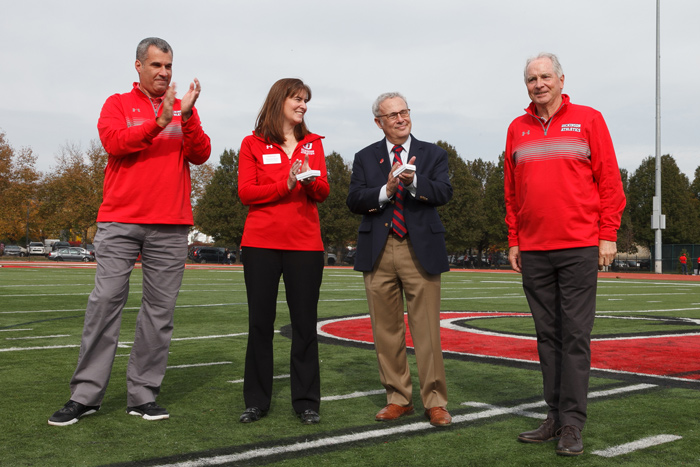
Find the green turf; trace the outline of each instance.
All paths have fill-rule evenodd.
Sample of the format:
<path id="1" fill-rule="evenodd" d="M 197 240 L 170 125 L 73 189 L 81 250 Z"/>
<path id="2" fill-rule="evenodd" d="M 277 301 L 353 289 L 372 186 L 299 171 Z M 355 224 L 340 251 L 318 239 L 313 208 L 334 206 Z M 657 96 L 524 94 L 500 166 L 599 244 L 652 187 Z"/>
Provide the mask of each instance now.
<path id="1" fill-rule="evenodd" d="M 102 410 L 69 427 L 49 427 L 45 421 L 70 398 L 68 383 L 80 351 L 77 347 L 53 348 L 49 346 L 79 345 L 84 308 L 93 284 L 94 269 L 6 268 L 0 268 L 0 370 L 4 413 L 0 420 L 0 465 L 24 466 L 98 465 L 141 462 L 145 465 L 158 465 L 215 456 L 239 454 L 245 458 L 234 465 L 278 465 L 283 466 L 334 465 L 370 466 L 507 465 L 697 465 L 700 461 L 700 383 L 640 379 L 595 373 L 589 391 L 623 388 L 644 381 L 655 385 L 650 388 L 591 400 L 584 438 L 586 452 L 576 460 L 556 457 L 553 444 L 527 445 L 516 442 L 517 433 L 536 427 L 540 421 L 522 415 L 504 414 L 454 424 L 446 429 L 429 428 L 422 415 L 414 358 L 409 356 L 413 373 L 416 414 L 389 425 L 373 422 L 374 413 L 385 404 L 385 396 L 378 394 L 321 403 L 322 424 L 303 427 L 290 409 L 289 379 L 275 379 L 271 413 L 260 422 L 248 425 L 237 423 L 243 406 L 242 384 L 230 381 L 242 379 L 247 327 L 247 310 L 242 271 L 237 267 L 186 271 L 178 303 L 169 366 L 229 362 L 218 365 L 168 369 L 158 401 L 172 413 L 168 421 L 148 422 L 125 414 L 126 396 L 125 371 L 129 348 L 119 349 Z M 601 279 L 594 336 L 686 332 L 700 332 L 700 325 L 693 321 L 679 322 L 673 318 L 700 319 L 700 282 Z M 451 413 L 456 416 L 482 413 L 485 409 L 460 404 L 469 401 L 507 408 L 541 401 L 541 375 L 534 365 L 520 365 L 476 359 L 458 360 L 447 358 L 446 365 Z M 529 312 L 518 274 L 453 272 L 443 275 L 443 311 L 480 311 Z M 340 395 L 381 389 L 373 350 L 322 343 L 320 347 L 323 396 Z M 320 318 L 367 314 L 362 275 L 348 269 L 326 269 L 319 308 Z M 292 446 L 310 441 L 416 424 L 422 426 L 419 430 L 272 456 L 250 457 L 254 450 Z M 659 434 L 679 435 L 682 439 L 613 458 L 599 457 L 592 452 Z M 535 335 L 531 317 L 474 319 L 469 325 L 488 331 Z M 121 342 L 132 342 L 141 289 L 141 271 L 135 270 L 122 323 Z M 290 341 L 278 334 L 275 339 L 275 374 L 288 374 Z M 276 328 L 289 324 L 286 305 L 279 303 Z M 277 300 L 284 301 L 283 283 Z M 544 408 L 530 410 L 544 415 Z M 625 321 L 621 317 L 644 318 Z"/>

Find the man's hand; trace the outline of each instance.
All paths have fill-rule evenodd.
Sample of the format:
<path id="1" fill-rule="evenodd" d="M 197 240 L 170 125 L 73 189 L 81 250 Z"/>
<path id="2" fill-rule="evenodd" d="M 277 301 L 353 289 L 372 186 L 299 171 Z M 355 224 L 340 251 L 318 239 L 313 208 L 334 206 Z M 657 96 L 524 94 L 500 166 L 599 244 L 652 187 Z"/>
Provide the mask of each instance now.
<path id="1" fill-rule="evenodd" d="M 394 177 L 393 172 L 402 165 L 397 162 L 393 164 L 390 170 L 386 186 L 386 194 L 388 198 L 392 198 L 398 189 L 399 178 Z"/>
<path id="2" fill-rule="evenodd" d="M 186 93 L 181 100 L 181 108 L 182 122 L 185 123 L 191 116 L 193 107 L 201 92 L 201 87 L 200 83 L 197 78 L 194 78 L 194 82 L 189 84 L 189 89 Z"/>
<path id="3" fill-rule="evenodd" d="M 611 265 L 614 259 L 617 252 L 616 246 L 616 242 L 614 242 L 603 240 L 599 240 L 599 255 L 598 266 L 600 271 L 606 266 Z"/>
<path id="4" fill-rule="evenodd" d="M 412 184 L 415 174 L 413 171 L 409 172 L 404 171 L 403 173 L 399 174 L 399 179 L 404 186 L 408 186 Z M 416 157 L 414 155 L 407 163 L 413 165 L 415 161 Z"/>
<path id="5" fill-rule="evenodd" d="M 521 274 L 521 257 L 518 246 L 514 246 L 509 248 L 508 258 L 512 268 L 517 272 Z"/>
<path id="6" fill-rule="evenodd" d="M 398 184 L 400 180 L 405 187 L 412 184 L 415 173 L 413 172 L 409 173 L 405 172 L 399 174 L 399 177 L 394 177 L 393 172 L 398 168 L 403 165 L 397 162 L 392 165 L 389 175 L 386 187 L 386 191 L 387 197 L 392 198 L 398 189 Z M 413 164 L 416 158 L 415 156 L 410 159 L 409 164 Z"/>
<path id="7" fill-rule="evenodd" d="M 175 100 L 176 90 L 176 86 L 174 82 L 173 84 L 168 87 L 164 96 L 162 104 L 162 110 L 161 115 L 157 117 L 156 122 L 160 127 L 164 128 L 172 121 L 173 113 L 173 108 Z"/>

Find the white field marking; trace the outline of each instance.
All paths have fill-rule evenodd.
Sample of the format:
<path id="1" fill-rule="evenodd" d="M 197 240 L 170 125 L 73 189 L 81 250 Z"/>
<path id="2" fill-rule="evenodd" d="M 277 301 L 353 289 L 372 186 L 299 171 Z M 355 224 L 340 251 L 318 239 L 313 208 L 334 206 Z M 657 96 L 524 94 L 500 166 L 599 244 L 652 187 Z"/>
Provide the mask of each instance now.
<path id="1" fill-rule="evenodd" d="M 281 454 L 319 449 L 371 439 L 378 439 L 397 434 L 439 429 L 425 421 L 387 428 L 378 429 L 334 437 L 323 438 L 316 440 L 266 448 L 261 448 L 239 453 L 203 458 L 177 463 L 160 465 L 159 467 L 195 467 L 217 465 L 242 461 L 249 461 L 256 458 L 263 458 Z M 489 418 L 512 412 L 516 408 L 494 408 L 475 413 L 454 416 L 451 422 L 455 424 L 485 418 Z M 522 404 L 524 408 L 533 404 Z M 542 418 L 542 414 L 536 414 L 537 418 Z"/>
<path id="2" fill-rule="evenodd" d="M 533 418 L 540 418 L 544 415 L 540 413 L 529 412 L 528 409 L 545 408 L 547 405 L 545 401 L 523 404 L 510 408 L 500 407 L 478 402 L 464 402 L 459 405 L 478 407 L 487 407 L 492 411 L 497 411 L 501 414 L 510 413 L 526 416 Z M 607 390 L 595 391 L 588 393 L 588 399 L 592 399 L 643 390 L 658 386 L 651 384 L 638 384 L 630 386 Z"/>
<path id="3" fill-rule="evenodd" d="M 700 307 L 696 307 L 694 308 L 687 308 L 665 309 L 639 310 L 607 310 L 605 311 L 601 310 L 597 310 L 596 314 L 601 313 L 607 313 L 605 314 L 614 313 L 649 313 L 666 312 L 689 311 L 696 311 L 700 310 Z"/>
<path id="4" fill-rule="evenodd" d="M 647 303 L 660 303 L 663 301 L 647 301 Z M 696 304 L 690 304 L 693 305 L 698 305 Z"/>
<path id="5" fill-rule="evenodd" d="M 356 398 L 364 397 L 374 395 L 387 394 L 385 389 L 380 390 L 374 390 L 362 392 L 355 392 L 347 394 L 341 395 L 329 396 L 321 397 L 321 401 L 332 401 L 349 399 Z"/>
<path id="6" fill-rule="evenodd" d="M 247 332 L 245 333 L 240 333 L 221 335 L 198 336 L 194 337 L 176 338 L 172 338 L 171 341 L 182 341 L 206 339 L 210 339 L 242 336 L 248 334 Z M 47 346 L 41 347 L 10 348 L 4 349 L 0 349 L 1 352 L 30 350 L 40 350 L 64 348 L 71 348 L 80 347 L 79 343 L 78 345 Z M 128 341 L 120 342 L 117 345 L 118 348 L 131 348 L 133 342 Z M 279 333 L 280 331 L 276 329 L 275 333 Z"/>
<path id="7" fill-rule="evenodd" d="M 34 329 L 30 328 L 19 328 L 15 329 L 0 329 L 0 332 L 9 332 L 26 331 L 31 331 Z"/>
<path id="8" fill-rule="evenodd" d="M 11 284 L 4 285 L 0 285 L 0 288 L 10 288 L 31 287 L 39 287 L 43 288 L 50 287 L 63 287 L 63 284 L 56 284 L 50 285 L 43 283 L 39 284 L 19 284 L 9 285 Z M 71 287 L 86 286 L 90 286 L 94 287 L 94 283 L 88 284 L 79 284 L 71 283 L 70 285 Z"/>
<path id="9" fill-rule="evenodd" d="M 676 441 L 682 439 L 682 436 L 672 435 L 659 435 L 645 438 L 632 442 L 616 446 L 601 450 L 592 451 L 593 454 L 608 458 L 626 454 L 649 447 Z"/>
<path id="10" fill-rule="evenodd" d="M 510 281 L 479 281 L 482 283 L 487 283 L 502 284 L 517 285 L 521 285 L 522 283 L 522 281 L 517 280 L 514 280 Z"/>
<path id="11" fill-rule="evenodd" d="M 209 366 L 222 365 L 231 364 L 233 363 L 228 361 L 224 361 L 222 362 L 201 363 L 199 364 L 189 364 L 179 365 L 167 366 L 166 369 L 172 369 L 187 368 L 200 367 Z"/>
<path id="12" fill-rule="evenodd" d="M 607 300 L 610 301 L 621 301 L 625 299 L 620 298 L 611 298 Z"/>
<path id="13" fill-rule="evenodd" d="M 597 294 L 597 297 L 629 297 L 650 296 L 668 296 L 685 295 L 689 294 L 685 292 L 672 292 L 660 293 L 651 293 L 643 294 L 645 293 L 623 294 Z"/>
<path id="14" fill-rule="evenodd" d="M 20 337 L 6 338 L 6 340 L 21 340 L 38 339 L 55 338 L 66 337 L 70 337 L 70 335 L 47 335 L 45 336 L 32 336 Z"/>
<path id="15" fill-rule="evenodd" d="M 0 352 L 23 351 L 32 350 L 60 349 L 63 348 L 78 348 L 81 346 L 79 345 L 61 345 L 53 346 L 31 347 L 9 348 L 0 349 Z"/>
<path id="16" fill-rule="evenodd" d="M 625 281 L 624 284 L 626 285 L 633 284 L 637 284 L 642 285 L 647 287 L 650 285 L 658 286 L 677 287 L 679 286 L 684 287 L 695 287 L 700 286 L 700 284 L 697 284 L 685 282 L 675 282 L 671 281 L 661 282 L 651 282 L 629 281 Z M 619 280 L 611 280 L 608 279 L 604 280 L 598 280 L 598 283 L 620 284 Z"/>
<path id="17" fill-rule="evenodd" d="M 273 376 L 273 379 L 283 379 L 290 378 L 290 374 L 285 374 L 281 375 Z M 226 382 L 236 384 L 240 383 L 244 383 L 244 379 L 238 379 L 240 380 L 235 380 L 228 381 Z"/>

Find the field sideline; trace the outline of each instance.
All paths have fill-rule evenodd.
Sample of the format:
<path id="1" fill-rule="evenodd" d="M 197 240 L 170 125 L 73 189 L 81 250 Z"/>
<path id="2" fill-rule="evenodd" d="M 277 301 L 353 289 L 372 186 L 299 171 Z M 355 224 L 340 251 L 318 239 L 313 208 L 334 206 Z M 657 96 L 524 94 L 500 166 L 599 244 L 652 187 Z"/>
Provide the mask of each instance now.
<path id="1" fill-rule="evenodd" d="M 272 409 L 266 418 L 252 425 L 241 425 L 243 364 L 247 337 L 247 307 L 241 266 L 188 265 L 178 301 L 168 369 L 158 401 L 172 413 L 169 421 L 151 422 L 126 415 L 125 370 L 141 293 L 141 270 L 133 272 L 112 379 L 100 411 L 69 427 L 50 427 L 45 420 L 70 397 L 68 383 L 77 359 L 85 304 L 93 285 L 94 265 L 9 261 L 0 262 L 0 363 L 5 414 L 0 423 L 0 465 L 311 465 L 555 465 L 574 462 L 578 465 L 697 465 L 700 458 L 700 276 L 601 273 L 599 277 L 597 315 L 593 336 L 593 370 L 589 392 L 589 421 L 584 431 L 585 453 L 574 461 L 556 456 L 553 443 L 527 445 L 516 442 L 517 432 L 535 428 L 546 412 L 542 398 L 533 327 L 518 275 L 510 272 L 456 270 L 442 275 L 442 336 L 453 425 L 445 429 L 432 428 L 422 416 L 414 359 L 411 355 L 416 413 L 396 423 L 374 423 L 374 413 L 385 404 L 371 341 L 362 275 L 346 267 L 326 268 L 319 309 L 322 386 L 321 424 L 303 427 L 291 410 L 289 390 L 289 321 L 281 283 L 275 341 L 275 382 Z"/>

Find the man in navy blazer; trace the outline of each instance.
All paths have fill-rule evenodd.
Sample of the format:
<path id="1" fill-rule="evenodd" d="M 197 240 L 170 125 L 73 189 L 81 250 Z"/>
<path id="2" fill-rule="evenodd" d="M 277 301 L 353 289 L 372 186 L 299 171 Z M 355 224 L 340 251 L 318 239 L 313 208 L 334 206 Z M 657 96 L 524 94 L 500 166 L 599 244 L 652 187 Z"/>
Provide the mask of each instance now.
<path id="1" fill-rule="evenodd" d="M 453 193 L 448 174 L 448 157 L 446 151 L 436 145 L 417 140 L 411 134 L 410 110 L 404 97 L 398 93 L 385 93 L 378 97 L 372 108 L 375 122 L 385 135 L 384 139 L 365 148 L 355 155 L 347 204 L 351 212 L 364 215 L 359 228 L 354 270 L 363 272 L 381 381 L 387 392 L 387 405 L 374 417 L 378 421 L 389 421 L 413 413 L 411 376 L 406 355 L 406 329 L 404 317 L 404 294 L 406 298 L 408 321 L 419 373 L 420 393 L 426 416 L 435 427 L 449 425 L 452 419 L 446 409 L 447 401 L 446 381 L 440 339 L 440 274 L 449 270 L 444 237 L 445 229 L 435 208 L 450 201 Z M 393 172 L 404 166 L 405 170 L 396 177 Z"/>

